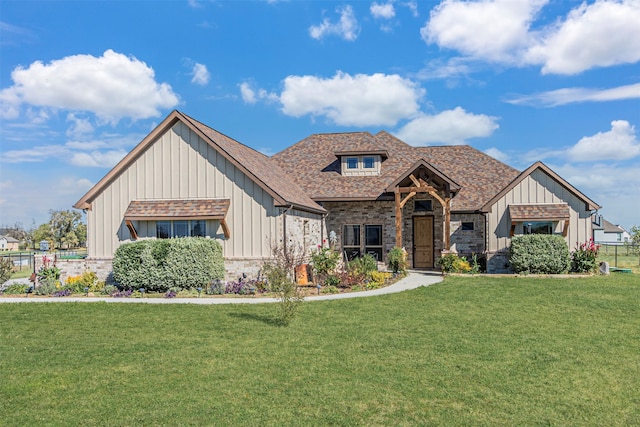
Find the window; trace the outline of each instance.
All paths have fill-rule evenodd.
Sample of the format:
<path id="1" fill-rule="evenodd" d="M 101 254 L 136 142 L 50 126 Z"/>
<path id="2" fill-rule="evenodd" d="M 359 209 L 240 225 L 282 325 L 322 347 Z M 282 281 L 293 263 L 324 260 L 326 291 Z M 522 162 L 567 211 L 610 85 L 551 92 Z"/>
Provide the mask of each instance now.
<path id="1" fill-rule="evenodd" d="M 553 226 L 552 222 L 527 222 L 523 224 L 523 234 L 553 234 Z"/>
<path id="2" fill-rule="evenodd" d="M 352 155 L 341 157 L 341 166 L 342 174 L 346 176 L 372 176 L 380 174 L 381 162 L 381 156 L 375 155 L 364 155 L 360 156 Z"/>
<path id="3" fill-rule="evenodd" d="M 363 160 L 363 168 L 368 169 L 373 169 L 375 166 L 375 158 L 373 157 L 364 157 Z"/>
<path id="4" fill-rule="evenodd" d="M 473 231 L 474 229 L 474 222 L 462 222 L 461 227 L 461 231 Z"/>
<path id="5" fill-rule="evenodd" d="M 348 260 L 351 260 L 360 256 L 361 255 L 360 248 L 360 225 L 345 225 L 343 228 L 343 237 L 342 235 L 343 250 Z"/>
<path id="6" fill-rule="evenodd" d="M 382 225 L 365 225 L 365 253 L 373 256 L 377 261 L 383 261 L 382 244 Z"/>
<path id="7" fill-rule="evenodd" d="M 196 220 L 194 221 L 190 221 L 190 236 L 199 237 L 205 237 L 206 221 L 202 220 Z"/>
<path id="8" fill-rule="evenodd" d="M 415 200 L 414 203 L 414 211 L 416 212 L 433 211 L 432 204 L 432 200 Z"/>
<path id="9" fill-rule="evenodd" d="M 191 221 L 181 220 L 176 221 L 156 221 L 156 238 L 163 239 L 177 237 L 202 237 L 206 236 L 206 221 L 202 220 L 195 220 Z"/>
<path id="10" fill-rule="evenodd" d="M 173 224 L 173 232 L 172 237 L 188 237 L 189 235 L 189 226 L 188 221 L 174 221 Z"/>
<path id="11" fill-rule="evenodd" d="M 169 221 L 157 221 L 156 224 L 157 238 L 161 239 L 165 239 L 171 237 L 171 222 Z"/>

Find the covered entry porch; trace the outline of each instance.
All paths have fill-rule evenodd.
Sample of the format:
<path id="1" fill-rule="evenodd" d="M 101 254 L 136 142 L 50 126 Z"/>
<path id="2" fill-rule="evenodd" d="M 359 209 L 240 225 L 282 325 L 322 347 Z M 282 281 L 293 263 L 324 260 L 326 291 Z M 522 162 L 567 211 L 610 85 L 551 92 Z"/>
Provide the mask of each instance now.
<path id="1" fill-rule="evenodd" d="M 434 268 L 437 256 L 450 250 L 451 222 L 451 200 L 459 190 L 460 186 L 423 159 L 417 162 L 388 187 L 387 191 L 394 194 L 395 226 L 395 246 L 404 247 L 407 251 L 410 264 L 412 268 Z"/>

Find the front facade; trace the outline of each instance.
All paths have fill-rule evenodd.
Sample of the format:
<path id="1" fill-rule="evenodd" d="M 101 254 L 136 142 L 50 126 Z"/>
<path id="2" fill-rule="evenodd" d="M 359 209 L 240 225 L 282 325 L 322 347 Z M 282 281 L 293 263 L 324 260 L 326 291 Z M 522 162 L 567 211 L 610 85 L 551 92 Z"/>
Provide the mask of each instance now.
<path id="1" fill-rule="evenodd" d="M 591 213 L 600 208 L 543 164 L 538 162 L 522 173 L 468 146 L 436 147 L 412 147 L 384 131 L 374 135 L 367 132 L 313 135 L 271 157 L 265 156 L 175 110 L 74 206 L 87 212 L 89 259 L 108 261 L 120 244 L 138 239 L 201 236 L 218 239 L 222 243 L 228 277 L 239 273 L 256 274 L 275 246 L 295 245 L 307 254 L 319 245 L 330 244 L 348 260 L 366 253 L 385 264 L 388 251 L 396 246 L 406 248 L 411 268 L 435 268 L 438 257 L 447 252 L 487 256 L 488 272 L 505 270 L 504 254 L 513 234 L 540 232 L 564 234 L 570 247 L 591 237 Z"/>

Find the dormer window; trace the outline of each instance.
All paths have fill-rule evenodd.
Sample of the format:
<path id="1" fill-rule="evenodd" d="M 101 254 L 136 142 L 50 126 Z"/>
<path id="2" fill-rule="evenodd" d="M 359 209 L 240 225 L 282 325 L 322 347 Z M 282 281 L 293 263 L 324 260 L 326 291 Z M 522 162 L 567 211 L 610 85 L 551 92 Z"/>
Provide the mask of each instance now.
<path id="1" fill-rule="evenodd" d="M 371 169 L 375 168 L 375 157 L 371 156 L 367 156 L 363 157 L 363 168 L 366 169 Z"/>
<path id="2" fill-rule="evenodd" d="M 341 165 L 342 163 L 342 174 L 346 176 L 374 176 L 380 174 L 381 162 L 381 155 L 359 155 L 357 156 L 342 156 Z"/>

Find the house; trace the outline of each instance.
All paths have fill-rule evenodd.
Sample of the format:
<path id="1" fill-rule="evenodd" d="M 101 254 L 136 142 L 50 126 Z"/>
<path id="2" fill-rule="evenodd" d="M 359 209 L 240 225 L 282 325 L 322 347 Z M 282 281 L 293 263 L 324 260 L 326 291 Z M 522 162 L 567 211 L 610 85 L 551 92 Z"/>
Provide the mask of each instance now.
<path id="1" fill-rule="evenodd" d="M 613 224 L 602 217 L 602 215 L 596 214 L 593 217 L 593 222 L 592 226 L 593 230 L 593 240 L 600 244 L 618 245 L 631 242 L 631 235 L 621 226 Z"/>
<path id="2" fill-rule="evenodd" d="M 12 237 L 3 235 L 0 235 L 0 251 L 15 251 L 19 250 L 19 244 L 20 242 L 16 239 Z"/>
<path id="3" fill-rule="evenodd" d="M 448 251 L 486 256 L 488 272 L 508 271 L 506 250 L 513 234 L 552 233 L 564 235 L 570 248 L 592 237 L 591 216 L 600 207 L 540 161 L 521 172 L 469 146 L 412 147 L 387 132 L 354 132 L 312 135 L 269 158 L 178 111 L 174 111 L 73 206 L 87 212 L 88 260 L 109 261 L 120 244 L 138 239 L 183 236 L 203 236 L 218 239 L 222 244 L 228 276 L 244 272 L 255 274 L 274 246 L 294 245 L 308 251 L 326 242 L 329 235 L 336 236 L 335 245 L 347 259 L 368 253 L 385 263 L 388 251 L 395 246 L 406 247 L 411 268 L 434 268 L 437 258 Z"/>

